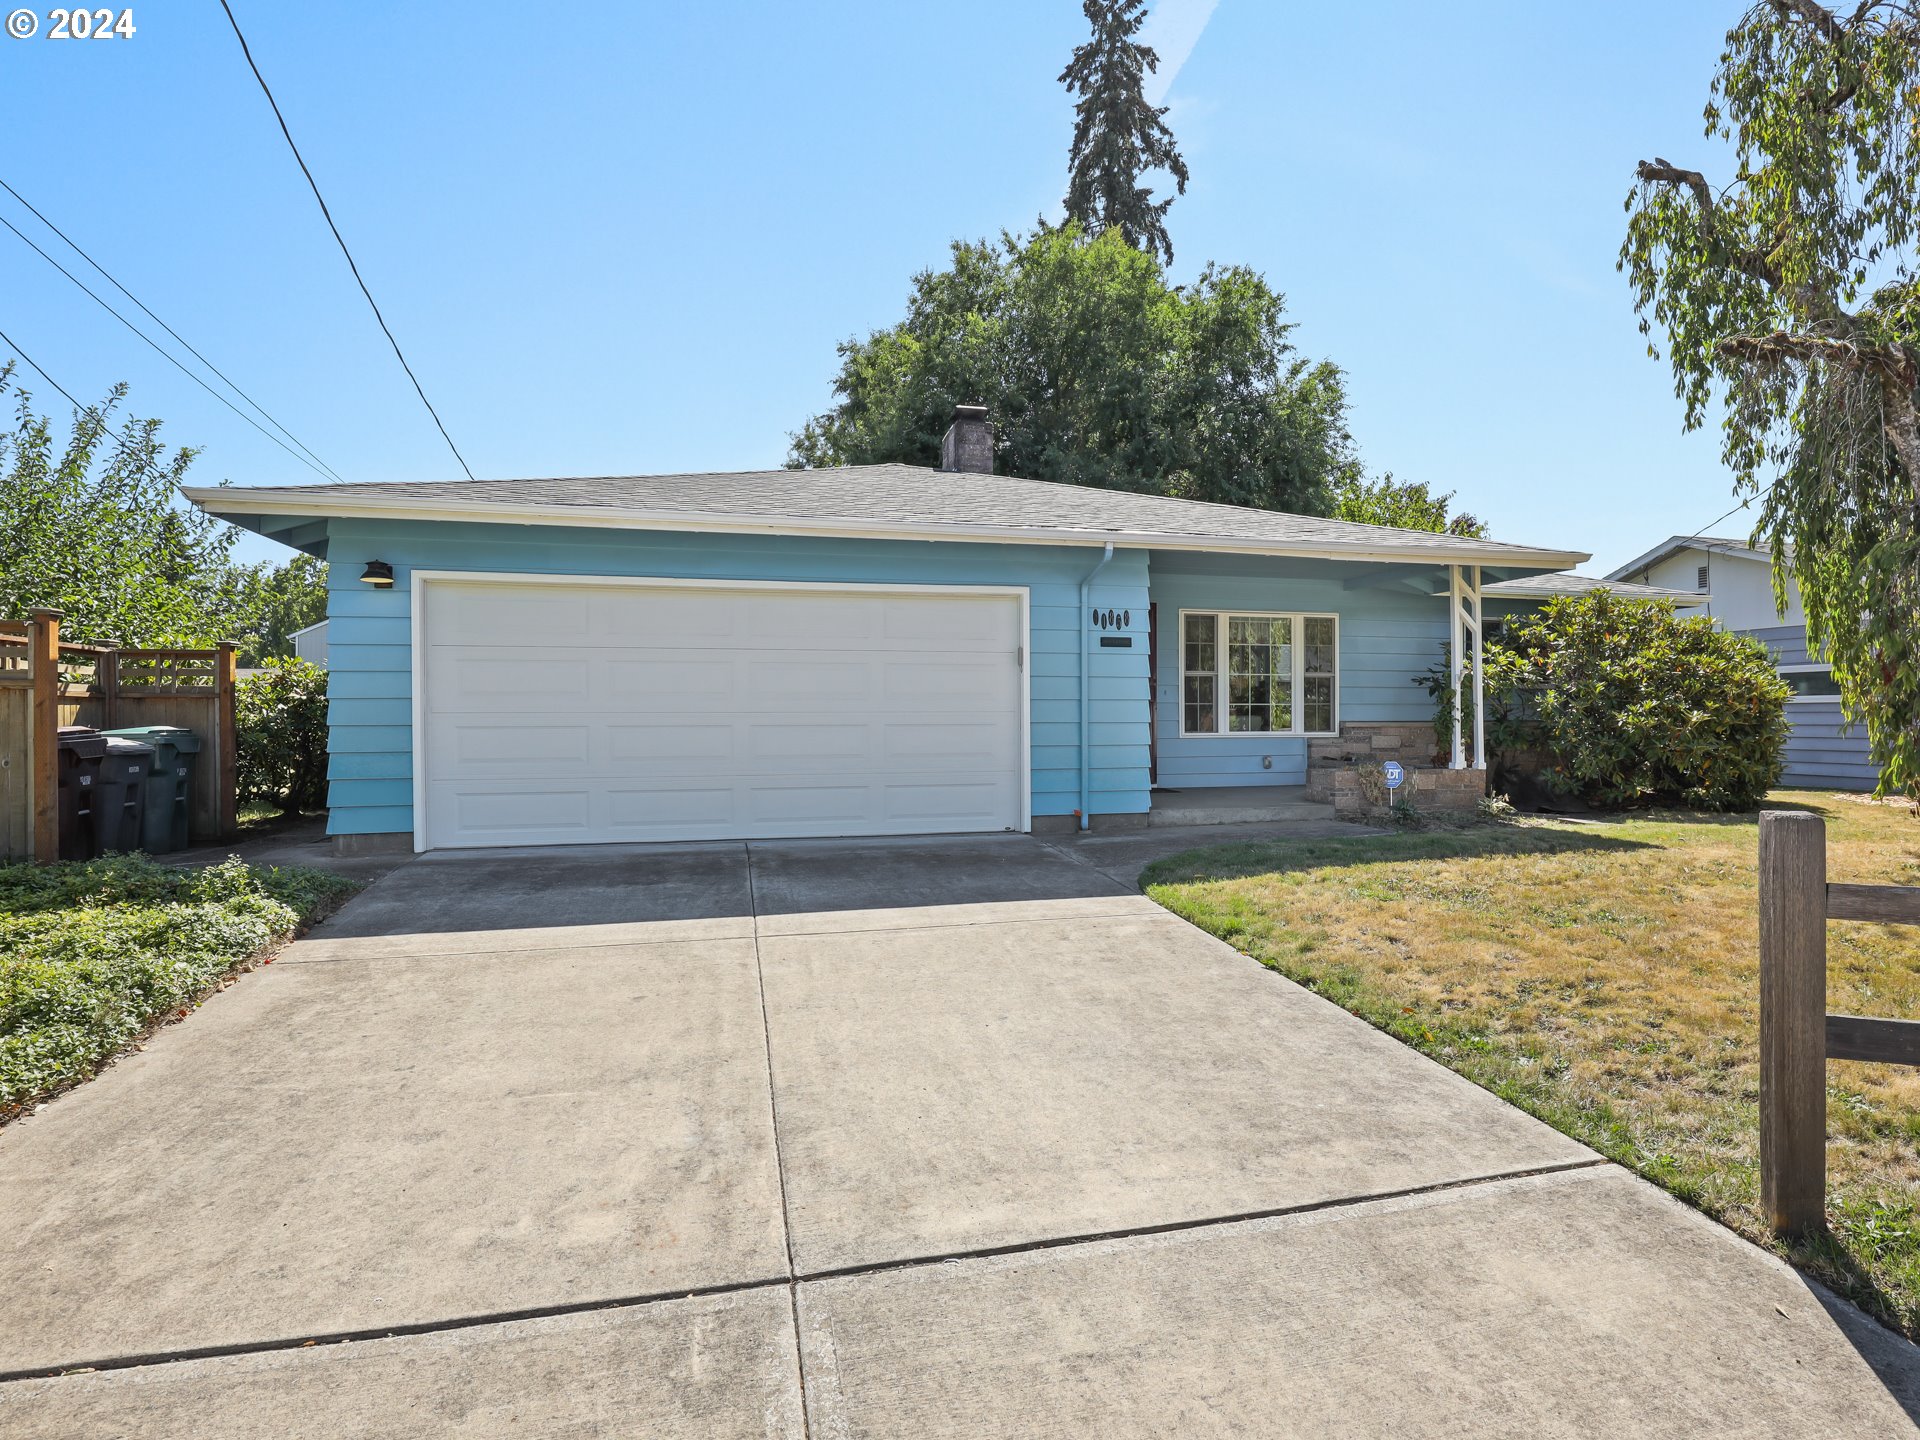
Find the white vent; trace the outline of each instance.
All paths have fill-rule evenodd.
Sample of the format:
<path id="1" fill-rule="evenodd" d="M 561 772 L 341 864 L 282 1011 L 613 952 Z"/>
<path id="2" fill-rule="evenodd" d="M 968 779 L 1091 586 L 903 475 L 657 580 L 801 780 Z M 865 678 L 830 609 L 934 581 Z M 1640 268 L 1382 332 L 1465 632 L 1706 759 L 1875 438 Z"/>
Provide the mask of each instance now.
<path id="1" fill-rule="evenodd" d="M 1709 591 L 1710 568 L 1708 564 L 1701 564 L 1697 570 L 1696 590 L 1704 594 Z"/>

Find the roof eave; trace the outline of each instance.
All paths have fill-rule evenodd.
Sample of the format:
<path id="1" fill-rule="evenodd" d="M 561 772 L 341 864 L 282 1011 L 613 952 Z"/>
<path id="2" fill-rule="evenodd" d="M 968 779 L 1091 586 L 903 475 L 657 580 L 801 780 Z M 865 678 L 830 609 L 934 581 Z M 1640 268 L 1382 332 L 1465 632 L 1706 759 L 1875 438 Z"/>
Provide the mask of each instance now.
<path id="1" fill-rule="evenodd" d="M 365 496 L 341 497 L 321 506 L 312 495 L 287 496 L 236 487 L 181 487 L 185 497 L 209 513 L 226 517 L 291 515 L 332 518 L 470 522 L 727 533 L 805 534 L 832 537 L 1084 546 L 1116 545 L 1220 553 L 1339 559 L 1377 563 L 1471 564 L 1529 569 L 1564 570 L 1591 558 L 1587 553 L 1554 551 L 1496 543 L 1478 547 L 1455 540 L 1451 545 L 1371 545 L 1341 541 L 1263 542 L 1243 538 L 1110 530 L 1064 530 L 1009 526 L 916 524 L 822 517 L 699 514 L 571 505 L 422 504 L 408 499 L 383 500 Z"/>

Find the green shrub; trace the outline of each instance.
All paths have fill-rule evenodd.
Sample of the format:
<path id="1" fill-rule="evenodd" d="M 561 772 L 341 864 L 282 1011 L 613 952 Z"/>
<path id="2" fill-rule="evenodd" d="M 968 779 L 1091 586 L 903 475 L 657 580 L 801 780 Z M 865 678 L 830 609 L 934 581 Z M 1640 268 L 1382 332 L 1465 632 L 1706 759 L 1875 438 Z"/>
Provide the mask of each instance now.
<path id="1" fill-rule="evenodd" d="M 267 659 L 260 671 L 243 679 L 236 688 L 238 798 L 241 805 L 271 804 L 290 814 L 324 807 L 327 759 L 327 671 L 299 659 Z"/>
<path id="2" fill-rule="evenodd" d="M 1542 779 L 1550 788 L 1598 807 L 1614 808 L 1652 802 L 1725 810 L 1752 808 L 1781 777 L 1788 688 L 1778 678 L 1772 656 L 1759 641 L 1720 630 L 1707 618 L 1680 618 L 1670 602 L 1627 601 L 1604 591 L 1552 600 L 1533 616 L 1511 623 L 1501 643 L 1488 647 L 1489 748 L 1495 753 L 1540 752 L 1550 758 Z"/>
<path id="3" fill-rule="evenodd" d="M 198 1000 L 232 969 L 292 935 L 299 924 L 353 891 L 353 883 L 324 872 L 247 866 L 236 858 L 205 869 L 163 867 L 143 855 L 118 855 L 80 864 L 0 866 L 0 1117 L 34 1098 L 83 1078 L 159 1019 Z"/>

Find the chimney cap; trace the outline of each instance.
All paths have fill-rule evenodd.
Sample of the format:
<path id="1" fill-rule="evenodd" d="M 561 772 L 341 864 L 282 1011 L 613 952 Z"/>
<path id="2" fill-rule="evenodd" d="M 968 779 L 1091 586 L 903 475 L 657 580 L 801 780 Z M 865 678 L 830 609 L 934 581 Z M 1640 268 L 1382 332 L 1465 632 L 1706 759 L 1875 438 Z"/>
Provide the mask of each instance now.
<path id="1" fill-rule="evenodd" d="M 988 416 L 988 406 L 980 404 L 954 404 L 952 415 L 953 420 L 985 420 Z"/>

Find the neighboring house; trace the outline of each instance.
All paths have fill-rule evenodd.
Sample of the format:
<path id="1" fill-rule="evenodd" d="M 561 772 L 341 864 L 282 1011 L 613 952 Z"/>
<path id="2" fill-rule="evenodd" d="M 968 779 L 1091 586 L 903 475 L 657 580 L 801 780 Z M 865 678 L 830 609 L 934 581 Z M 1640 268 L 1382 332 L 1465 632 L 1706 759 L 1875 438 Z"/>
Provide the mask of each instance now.
<path id="1" fill-rule="evenodd" d="M 1847 730 L 1830 666 L 1808 651 L 1805 618 L 1797 585 L 1788 577 L 1786 614 L 1776 608 L 1770 555 L 1736 540 L 1704 536 L 1674 536 L 1614 572 L 1610 578 L 1694 590 L 1706 612 L 1724 628 L 1761 639 L 1774 653 L 1780 676 L 1794 691 L 1788 710 L 1791 727 L 1782 782 L 1790 785 L 1857 790 L 1871 789 L 1879 781 L 1864 726 Z"/>
<path id="2" fill-rule="evenodd" d="M 1487 584 L 1483 592 L 1490 635 L 1513 614 L 1533 611 L 1550 598 L 1584 596 L 1603 589 L 1623 598 L 1637 600 L 1671 600 L 1679 609 L 1689 609 L 1704 604 L 1705 597 L 1692 592 L 1651 585 L 1564 573 L 1552 573 Z"/>
<path id="3" fill-rule="evenodd" d="M 189 489 L 201 508 L 330 562 L 330 829 L 342 849 L 1066 829 L 1078 813 L 1102 828 L 1144 821 L 1155 789 L 1305 783 L 1310 740 L 1373 721 L 1428 725 L 1432 701 L 1409 681 L 1436 661 L 1479 584 L 1572 567 L 1583 554 L 991 475 L 992 437 L 983 410 L 959 409 L 938 470 L 900 465 L 619 478 Z"/>
<path id="4" fill-rule="evenodd" d="M 328 668 L 328 643 L 329 621 L 324 620 L 291 633 L 294 657 L 322 668 Z"/>

